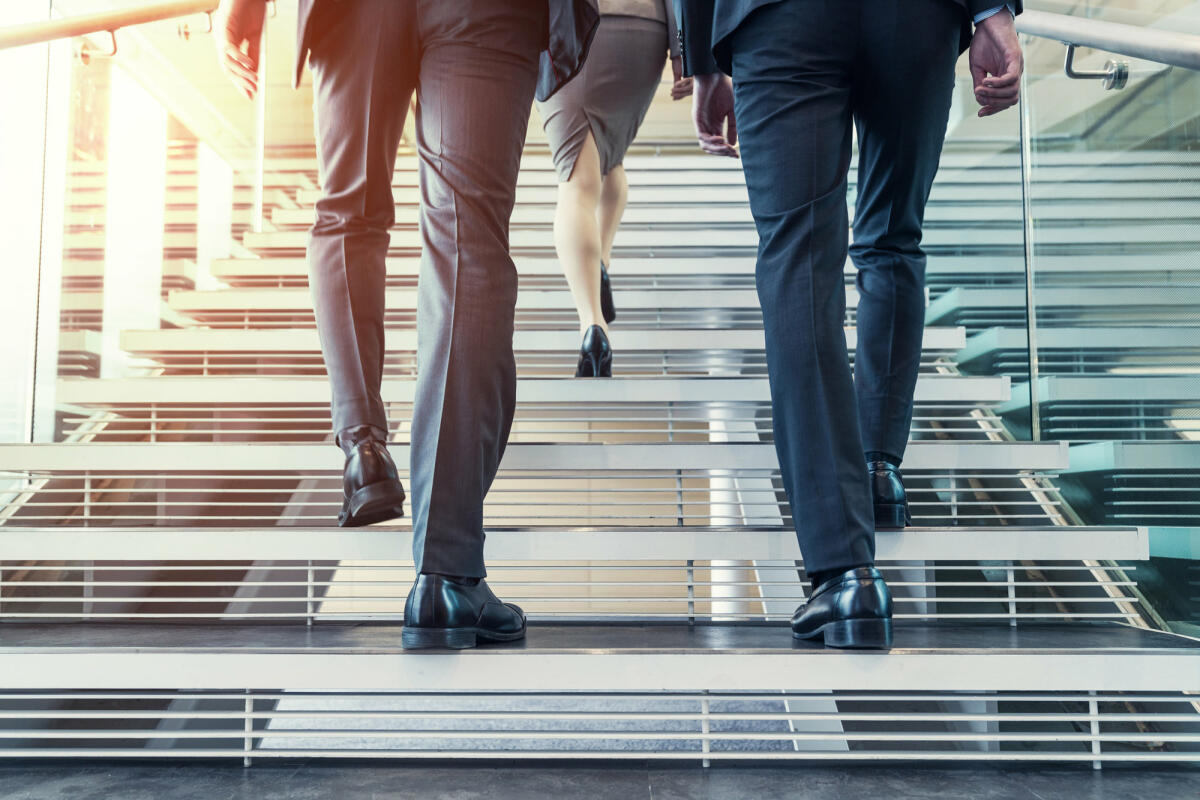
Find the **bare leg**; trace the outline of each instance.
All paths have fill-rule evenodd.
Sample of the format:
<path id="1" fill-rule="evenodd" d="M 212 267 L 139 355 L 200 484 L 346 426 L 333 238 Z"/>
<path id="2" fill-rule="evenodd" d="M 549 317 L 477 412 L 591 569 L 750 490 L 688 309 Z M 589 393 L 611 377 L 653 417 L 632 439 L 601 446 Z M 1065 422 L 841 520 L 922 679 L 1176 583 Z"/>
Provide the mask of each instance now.
<path id="1" fill-rule="evenodd" d="M 607 332 L 607 326 L 603 318 L 600 299 L 601 234 L 597 221 L 597 211 L 601 200 L 602 180 L 599 157 L 594 141 L 589 133 L 569 180 L 559 186 L 554 228 L 556 251 L 568 282 L 579 314 L 581 331 L 586 331 L 590 326 L 598 325 Z"/>
<path id="2" fill-rule="evenodd" d="M 602 261 L 611 272 L 611 254 L 613 243 L 625 209 L 628 192 L 627 178 L 623 166 L 617 165 L 603 179 L 598 218 L 600 232 Z"/>

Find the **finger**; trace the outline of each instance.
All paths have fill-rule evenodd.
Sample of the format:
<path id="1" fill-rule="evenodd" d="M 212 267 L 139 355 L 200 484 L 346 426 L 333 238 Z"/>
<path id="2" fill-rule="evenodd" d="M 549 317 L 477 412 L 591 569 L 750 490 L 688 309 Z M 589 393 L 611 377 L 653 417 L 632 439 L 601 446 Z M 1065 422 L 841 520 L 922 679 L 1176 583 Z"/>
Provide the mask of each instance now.
<path id="1" fill-rule="evenodd" d="M 983 82 L 984 86 L 991 88 L 1002 88 L 1015 85 L 1019 82 L 1021 74 L 1021 68 L 1018 62 L 1010 62 L 1005 65 L 1005 73 L 1001 76 L 986 78 Z"/>
<path id="2" fill-rule="evenodd" d="M 247 50 L 248 62 L 247 66 L 256 74 L 258 70 L 259 58 L 262 38 L 261 35 L 252 37 L 248 41 L 248 46 Z"/>
<path id="3" fill-rule="evenodd" d="M 702 148 L 709 152 L 721 154 L 726 154 L 733 150 L 730 144 L 725 138 L 718 134 L 703 134 L 698 138 Z"/>
<path id="4" fill-rule="evenodd" d="M 1019 95 L 1019 86 L 1013 86 L 1002 89 L 983 89 L 976 93 L 976 97 L 981 97 L 992 102 L 999 100 L 1008 100 L 1017 98 Z"/>
<path id="5" fill-rule="evenodd" d="M 975 64 L 970 65 L 970 70 L 975 90 L 977 91 L 984 85 L 988 74 L 984 68 Z"/>
<path id="6" fill-rule="evenodd" d="M 738 139 L 736 118 L 733 112 L 729 112 L 727 119 L 727 123 L 726 138 L 731 146 L 736 145 Z"/>
<path id="7" fill-rule="evenodd" d="M 257 73 L 251 70 L 241 61 L 227 54 L 221 63 L 229 75 L 237 81 L 244 81 L 257 85 Z"/>
<path id="8" fill-rule="evenodd" d="M 250 58 L 242 49 L 241 43 L 230 40 L 225 42 L 221 50 L 222 55 L 226 58 L 235 61 L 248 71 L 255 71 L 255 63 Z"/>
<path id="9" fill-rule="evenodd" d="M 1018 85 L 1020 78 L 1020 73 L 1016 72 L 1006 71 L 1005 74 L 998 77 L 991 77 L 985 78 L 982 82 L 983 87 L 991 89 L 1000 88 L 1007 88 L 1013 86 Z"/>
<path id="10" fill-rule="evenodd" d="M 252 99 L 257 89 L 256 85 L 245 79 L 240 77 L 231 75 L 231 81 L 238 92 L 249 99 Z"/>

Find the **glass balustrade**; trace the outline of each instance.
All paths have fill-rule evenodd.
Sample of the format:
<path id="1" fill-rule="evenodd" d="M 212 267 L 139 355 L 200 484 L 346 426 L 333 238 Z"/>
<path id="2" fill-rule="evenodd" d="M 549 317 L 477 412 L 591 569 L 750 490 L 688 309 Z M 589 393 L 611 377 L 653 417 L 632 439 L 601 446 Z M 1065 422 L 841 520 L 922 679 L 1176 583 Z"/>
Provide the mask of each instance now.
<path id="1" fill-rule="evenodd" d="M 309 76 L 293 91 L 295 5 L 281 2 L 267 29 L 263 91 L 256 103 L 242 98 L 219 71 L 204 16 L 144 25 L 108 36 L 0 51 L 2 74 L 23 76 L 0 84 L 0 173 L 5 183 L 0 238 L 9 280 L 0 299 L 0 336 L 4 349 L 0 442 L 130 441 L 311 442 L 328 440 L 326 408 L 319 398 L 270 405 L 182 398 L 156 403 L 153 382 L 94 398 L 96 379 L 195 376 L 320 378 L 319 354 L 238 346 L 159 344 L 164 329 L 256 334 L 313 327 L 301 258 L 317 192 Z M 1072 467 L 1053 480 L 1000 487 L 1028 498 L 1010 506 L 978 499 L 940 475 L 914 485 L 925 524 L 1032 522 L 1147 525 L 1154 559 L 1128 571 L 1166 625 L 1190 631 L 1200 617 L 1200 415 L 1200 84 L 1196 73 L 1133 60 L 1122 92 L 1062 75 L 1063 45 L 1039 39 L 1028 43 L 1024 140 L 1018 112 L 977 119 L 970 78 L 960 64 L 942 165 L 925 218 L 930 329 L 949 329 L 951 343 L 924 359 L 925 375 L 1009 376 L 1012 390 L 1005 400 L 949 397 L 918 407 L 914 441 L 1063 439 L 1072 443 Z M 753 292 L 754 237 L 743 190 L 734 180 L 711 196 L 657 164 L 636 187 L 618 246 L 620 259 L 649 261 L 700 231 L 720 237 L 721 266 L 709 273 L 622 274 L 621 291 L 683 289 Z M 633 417 L 583 419 L 575 409 L 537 407 L 516 422 L 514 441 L 764 442 L 772 435 L 764 400 L 752 409 L 618 410 Z M 523 290 L 563 290 L 547 226 L 556 192 L 539 120 L 534 113 L 514 229 Z M 411 292 L 415 285 L 415 160 L 411 115 L 397 167 L 397 238 L 387 291 Z M 665 83 L 630 158 L 695 154 L 687 103 L 670 103 Z M 1056 3 L 1045 0 L 1029 7 L 1187 30 L 1195 16 L 1188 3 Z M 685 363 L 647 360 L 647 374 L 762 376 L 761 357 L 702 354 Z M 699 309 L 645 320 L 662 327 L 751 328 L 761 324 L 753 304 L 739 310 Z M 0 25 L 109 9 L 97 0 L 0 6 Z M 572 308 L 520 310 L 517 326 L 531 331 L 570 327 Z M 693 487 L 674 475 L 662 495 L 679 499 L 677 519 L 705 517 L 682 500 Z M 412 330 L 411 299 L 395 295 L 388 328 Z M 718 498 L 747 490 L 716 473 L 703 479 Z M 781 509 L 770 478 L 755 491 L 773 516 Z M 389 362 L 387 378 L 411 377 L 414 365 L 399 356 Z M 1112 56 L 1082 51 L 1077 66 L 1097 70 Z M 709 520 L 745 519 L 717 502 L 705 512 Z M 399 402 L 390 409 L 404 440 L 409 407 Z M 663 508 L 629 501 L 635 513 L 660 520 Z M 543 362 L 521 361 L 531 375 L 557 374 Z M 850 325 L 854 322 L 854 271 L 847 269 Z M 526 512 L 543 496 L 515 494 Z M 573 508 L 567 522 L 598 525 Z M 282 504 L 264 488 L 263 507 Z"/>
<path id="2" fill-rule="evenodd" d="M 1071 442 L 1071 467 L 1056 480 L 1078 521 L 1094 524 L 1147 526 L 1152 559 L 1128 572 L 1166 627 L 1195 635 L 1200 629 L 1200 351 L 1200 72 L 1081 49 L 1075 67 L 1102 71 L 1107 61 L 1128 61 L 1129 81 L 1123 90 L 1106 91 L 1100 80 L 1072 80 L 1047 60 L 1039 58 L 1036 44 L 1025 89 L 1032 296 L 1033 403 L 1026 387 L 1002 412 L 1010 427 L 1021 434 Z M 1025 313 L 1026 298 L 1018 291 L 978 297 L 974 305 L 998 327 Z M 1184 4 L 1166 4 L 1152 14 L 1142 3 L 1149 24 L 1166 25 Z M 998 355 L 992 366 L 1030 387 L 1030 372 L 1009 368 Z M 1179 18 L 1197 20 L 1192 10 Z"/>

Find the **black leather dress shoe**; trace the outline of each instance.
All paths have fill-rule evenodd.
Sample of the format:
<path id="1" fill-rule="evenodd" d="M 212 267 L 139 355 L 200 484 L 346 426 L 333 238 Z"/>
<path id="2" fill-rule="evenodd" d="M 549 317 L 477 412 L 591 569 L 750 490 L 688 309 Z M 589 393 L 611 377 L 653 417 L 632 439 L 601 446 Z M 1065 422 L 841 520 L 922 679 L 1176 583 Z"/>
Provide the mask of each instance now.
<path id="1" fill-rule="evenodd" d="M 613 355 L 610 343 L 603 329 L 597 325 L 593 325 L 585 332 L 582 343 L 575 377 L 595 377 L 612 378 L 612 359 Z"/>
<path id="2" fill-rule="evenodd" d="M 867 465 L 872 489 L 874 508 L 875 529 L 900 529 L 912 524 L 905 487 L 898 467 L 886 461 L 869 461 Z"/>
<path id="3" fill-rule="evenodd" d="M 483 580 L 471 583 L 441 575 L 420 574 L 410 591 L 405 605 L 405 626 L 402 632 L 402 648 L 407 649 L 436 648 L 463 649 L 475 647 L 478 641 L 512 641 L 524 638 L 526 631 L 526 617 L 518 606 L 500 601 Z"/>
<path id="4" fill-rule="evenodd" d="M 873 567 L 860 567 L 849 570 L 826 581 L 817 588 L 806 604 L 797 609 L 791 623 L 794 638 L 811 639 L 823 638 L 826 647 L 858 649 L 887 649 L 891 647 L 893 635 L 892 620 L 893 601 L 889 590 L 879 571 Z"/>
<path id="5" fill-rule="evenodd" d="M 365 425 L 342 432 L 338 438 L 347 455 L 343 476 L 344 503 L 338 518 L 339 525 L 343 527 L 363 526 L 403 516 L 405 495 L 396 467 L 385 445 L 370 426 Z"/>
<path id="6" fill-rule="evenodd" d="M 604 319 L 606 323 L 611 324 L 616 318 L 616 313 L 613 298 L 610 278 L 605 265 L 601 261 L 601 308 Z"/>

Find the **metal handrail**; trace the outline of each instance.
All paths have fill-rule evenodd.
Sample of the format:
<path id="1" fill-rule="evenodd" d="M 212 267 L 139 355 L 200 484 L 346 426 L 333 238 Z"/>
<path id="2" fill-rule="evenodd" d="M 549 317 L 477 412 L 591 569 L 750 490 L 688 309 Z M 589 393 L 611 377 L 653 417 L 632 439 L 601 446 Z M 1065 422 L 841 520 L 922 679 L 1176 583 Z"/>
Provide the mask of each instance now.
<path id="1" fill-rule="evenodd" d="M 196 14 L 211 14 L 218 8 L 218 0 L 162 0 L 131 8 L 70 17 L 65 19 L 36 22 L 0 29 L 0 50 L 15 47 L 99 33 L 114 33 L 120 28 Z"/>
<path id="2" fill-rule="evenodd" d="M 1200 71 L 1200 35 L 1172 31 L 1083 18 L 1076 16 L 1029 10 L 1018 16 L 1016 24 L 1019 32 L 1027 35 L 1059 41 L 1069 46 L 1086 47 L 1134 58 Z"/>

